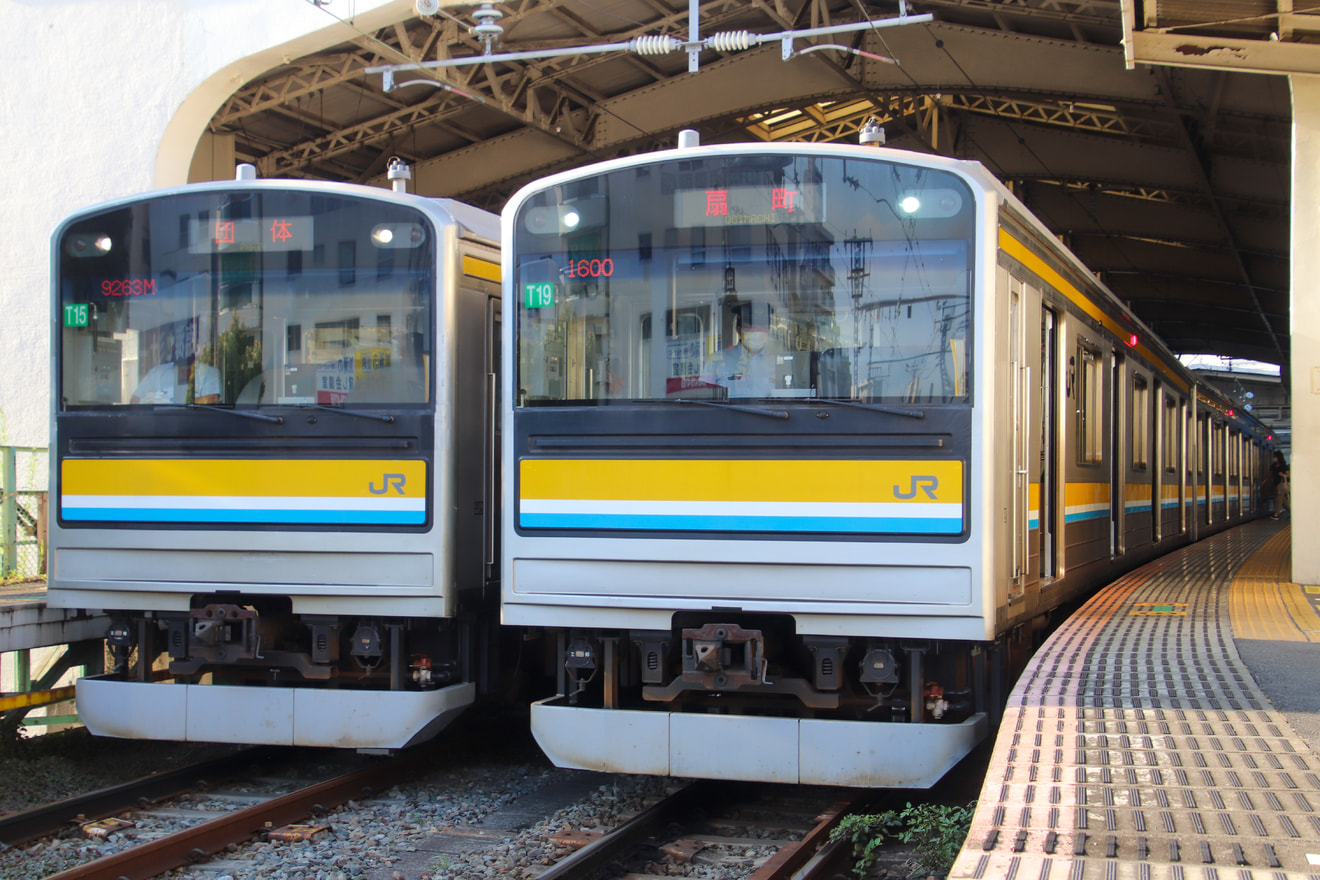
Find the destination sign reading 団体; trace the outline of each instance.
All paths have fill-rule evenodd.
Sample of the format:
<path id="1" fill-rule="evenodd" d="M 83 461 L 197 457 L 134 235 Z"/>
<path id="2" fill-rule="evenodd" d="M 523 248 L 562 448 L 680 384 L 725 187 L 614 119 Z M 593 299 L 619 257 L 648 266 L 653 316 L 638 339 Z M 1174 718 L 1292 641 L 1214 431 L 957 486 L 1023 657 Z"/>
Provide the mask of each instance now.
<path id="1" fill-rule="evenodd" d="M 824 220 L 824 188 L 819 185 L 785 185 L 774 186 L 736 186 L 674 191 L 675 228 L 819 223 Z"/>
<path id="2" fill-rule="evenodd" d="M 313 217 L 301 215 L 278 215 L 257 219 L 226 220 L 220 219 L 190 219 L 189 224 L 189 253 L 222 253 L 238 251 L 263 252 L 312 251 L 314 243 Z"/>

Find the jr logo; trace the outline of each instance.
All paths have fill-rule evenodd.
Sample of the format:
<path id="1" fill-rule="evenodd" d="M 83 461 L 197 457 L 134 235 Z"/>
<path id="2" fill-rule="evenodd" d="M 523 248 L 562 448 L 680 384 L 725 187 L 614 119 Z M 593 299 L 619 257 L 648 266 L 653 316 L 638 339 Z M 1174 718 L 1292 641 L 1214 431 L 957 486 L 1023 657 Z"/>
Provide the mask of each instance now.
<path id="1" fill-rule="evenodd" d="M 368 488 L 373 495 L 381 495 L 387 493 L 392 487 L 398 494 L 403 495 L 406 478 L 404 474 L 384 474 L 382 480 L 382 486 L 378 488 L 374 483 L 369 483 Z"/>
<path id="2" fill-rule="evenodd" d="M 899 486 L 895 485 L 893 489 L 895 497 L 903 499 L 913 499 L 919 490 L 923 491 L 930 500 L 936 500 L 935 492 L 939 483 L 938 478 L 933 476 L 915 475 L 911 477 L 909 490 L 905 493 L 901 491 Z"/>

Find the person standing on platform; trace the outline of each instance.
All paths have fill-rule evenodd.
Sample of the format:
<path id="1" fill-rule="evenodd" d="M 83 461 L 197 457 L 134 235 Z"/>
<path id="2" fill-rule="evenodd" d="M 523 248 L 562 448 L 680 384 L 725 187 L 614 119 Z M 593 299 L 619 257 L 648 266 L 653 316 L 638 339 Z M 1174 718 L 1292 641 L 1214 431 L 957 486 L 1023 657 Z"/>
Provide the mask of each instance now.
<path id="1" fill-rule="evenodd" d="M 1274 510 L 1270 518 L 1277 520 L 1281 514 L 1290 508 L 1290 470 L 1282 453 L 1275 450 L 1270 466 L 1270 470 L 1265 482 L 1272 483 L 1274 494 Z"/>

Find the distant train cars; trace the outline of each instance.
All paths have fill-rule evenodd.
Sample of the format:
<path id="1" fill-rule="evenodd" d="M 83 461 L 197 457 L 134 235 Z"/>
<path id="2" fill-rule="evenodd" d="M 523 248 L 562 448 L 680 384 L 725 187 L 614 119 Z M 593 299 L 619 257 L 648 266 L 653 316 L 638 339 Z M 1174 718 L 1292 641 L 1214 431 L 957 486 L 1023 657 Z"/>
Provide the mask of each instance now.
<path id="1" fill-rule="evenodd" d="M 495 690 L 498 625 L 495 383 L 499 314 L 498 217 L 458 203 L 320 182 L 237 180 L 152 193 L 79 212 L 53 234 L 53 494 L 48 604 L 103 609 L 115 621 L 109 635 L 116 670 L 77 683 L 78 712 L 94 734 L 154 739 L 392 748 L 429 738 L 485 691 Z"/>
<path id="2" fill-rule="evenodd" d="M 991 732 L 1009 683 L 1010 655 L 1052 611 L 1141 562 L 1258 512 L 1251 490 L 1265 468 L 1264 434 L 1196 379 L 1002 186 L 977 164 L 864 146 L 766 144 L 684 148 L 621 159 L 555 175 L 524 187 L 504 209 L 503 622 L 546 634 L 559 694 L 532 706 L 533 733 L 555 764 L 597 770 L 855 786 L 930 786 Z"/>

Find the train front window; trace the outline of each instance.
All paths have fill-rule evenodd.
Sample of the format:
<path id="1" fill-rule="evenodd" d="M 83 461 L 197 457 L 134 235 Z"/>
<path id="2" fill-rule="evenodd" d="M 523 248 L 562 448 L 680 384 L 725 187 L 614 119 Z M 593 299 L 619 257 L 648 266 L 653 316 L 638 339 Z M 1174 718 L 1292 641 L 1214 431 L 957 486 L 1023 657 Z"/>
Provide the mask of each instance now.
<path id="1" fill-rule="evenodd" d="M 518 338 L 516 389 L 521 406 L 661 399 L 814 398 L 925 404 L 967 402 L 975 205 L 969 188 L 952 174 L 877 160 L 770 154 L 679 159 L 615 171 L 538 193 L 522 205 L 514 221 Z"/>
<path id="2" fill-rule="evenodd" d="M 60 237 L 58 271 L 61 408 L 121 406 L 263 405 L 397 406 L 422 405 L 431 401 L 430 361 L 435 254 L 431 225 L 419 211 L 369 199 L 266 189 L 211 191 L 161 197 L 80 220 Z"/>

